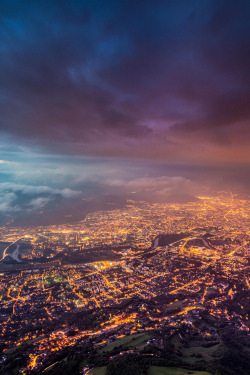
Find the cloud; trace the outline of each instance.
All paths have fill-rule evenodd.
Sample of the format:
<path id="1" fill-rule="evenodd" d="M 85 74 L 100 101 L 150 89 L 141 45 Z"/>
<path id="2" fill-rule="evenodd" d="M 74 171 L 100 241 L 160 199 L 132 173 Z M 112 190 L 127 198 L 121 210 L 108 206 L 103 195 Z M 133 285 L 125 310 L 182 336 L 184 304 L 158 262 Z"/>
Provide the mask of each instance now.
<path id="1" fill-rule="evenodd" d="M 28 212 L 43 208 L 45 206 L 50 203 L 53 208 L 54 204 L 62 199 L 72 199 L 78 196 L 79 192 L 67 188 L 61 189 L 55 189 L 48 186 L 32 186 L 12 183 L 10 182 L 6 182 L 4 183 L 0 183 L 0 212 L 8 214 L 14 212 Z"/>
<path id="2" fill-rule="evenodd" d="M 0 192 L 0 212 L 7 212 L 7 213 L 19 211 L 20 208 L 13 203 L 17 200 L 17 195 L 12 192 Z"/>
<path id="3" fill-rule="evenodd" d="M 0 46 L 1 90 L 0 101 L 1 118 L 0 129 L 1 136 L 9 136 L 19 144 L 28 144 L 35 148 L 39 146 L 54 152 L 120 157 L 161 158 L 169 160 L 243 161 L 250 157 L 248 144 L 250 116 L 249 106 L 250 92 L 249 52 L 250 34 L 249 24 L 250 6 L 247 1 L 230 2 L 226 1 L 180 1 L 176 2 L 148 1 L 94 1 L 88 2 L 46 1 L 32 3 L 13 1 L 10 6 L 9 1 L 2 1 L 0 24 L 2 35 Z"/>
<path id="4" fill-rule="evenodd" d="M 204 187 L 200 184 L 195 183 L 183 177 L 177 176 L 170 177 L 168 176 L 158 176 L 154 177 L 144 177 L 136 178 L 128 180 L 119 180 L 109 181 L 109 187 L 118 189 L 131 195 L 132 198 L 154 202 L 186 201 L 194 199 L 197 194 L 201 192 Z"/>
<path id="5" fill-rule="evenodd" d="M 16 162 L 5 160 L 0 160 L 0 164 L 8 164 L 6 165 L 11 164 L 16 164 Z"/>
<path id="6" fill-rule="evenodd" d="M 42 208 L 50 202 L 51 198 L 50 197 L 44 198 L 40 197 L 38 198 L 32 199 L 29 203 L 28 205 L 32 207 L 32 209 L 40 209 Z"/>
<path id="7" fill-rule="evenodd" d="M 66 188 L 59 190 L 61 189 L 55 189 L 48 186 L 40 186 L 17 184 L 9 182 L 5 182 L 0 184 L 0 191 L 8 191 L 10 190 L 15 192 L 19 192 L 23 194 L 49 194 L 54 195 L 58 194 L 66 198 L 71 198 L 77 195 L 79 192 Z"/>

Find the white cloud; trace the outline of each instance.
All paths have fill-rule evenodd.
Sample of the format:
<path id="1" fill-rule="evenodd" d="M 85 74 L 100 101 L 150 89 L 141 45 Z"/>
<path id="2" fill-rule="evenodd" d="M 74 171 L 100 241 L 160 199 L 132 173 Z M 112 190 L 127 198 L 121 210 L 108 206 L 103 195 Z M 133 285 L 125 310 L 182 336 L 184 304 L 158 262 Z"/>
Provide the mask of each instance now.
<path id="1" fill-rule="evenodd" d="M 68 199 L 76 197 L 80 192 L 79 191 L 75 191 L 68 188 L 66 188 L 62 190 L 61 189 L 60 193 L 63 197 Z"/>
<path id="2" fill-rule="evenodd" d="M 45 198 L 41 197 L 33 199 L 32 199 L 29 204 L 32 208 L 33 209 L 40 209 L 44 207 L 45 205 L 51 201 L 51 198 L 49 197 Z"/>
<path id="3" fill-rule="evenodd" d="M 7 192 L 5 193 L 0 193 L 0 212 L 10 212 L 17 211 L 20 209 L 15 205 L 13 204 L 14 202 L 17 198 L 16 194 L 15 194 L 12 192 Z"/>
<path id="4" fill-rule="evenodd" d="M 0 212 L 6 213 L 10 212 L 23 210 L 30 211 L 43 208 L 44 206 L 60 197 L 66 199 L 70 199 L 76 197 L 79 193 L 79 192 L 67 188 L 63 189 L 55 189 L 48 186 L 37 186 L 31 185 L 17 184 L 9 182 L 0 183 Z"/>
<path id="5" fill-rule="evenodd" d="M 0 164 L 16 164 L 18 163 L 14 162 L 6 160 L 1 160 L 0 158 Z"/>
<path id="6" fill-rule="evenodd" d="M 71 198 L 77 195 L 79 192 L 67 188 L 63 189 L 55 189 L 48 186 L 39 185 L 41 186 L 30 185 L 18 184 L 7 182 L 4 183 L 0 183 L 0 192 L 7 191 L 20 192 L 23 194 L 44 194 L 42 193 L 55 195 L 58 194 L 63 196 L 66 198 Z"/>

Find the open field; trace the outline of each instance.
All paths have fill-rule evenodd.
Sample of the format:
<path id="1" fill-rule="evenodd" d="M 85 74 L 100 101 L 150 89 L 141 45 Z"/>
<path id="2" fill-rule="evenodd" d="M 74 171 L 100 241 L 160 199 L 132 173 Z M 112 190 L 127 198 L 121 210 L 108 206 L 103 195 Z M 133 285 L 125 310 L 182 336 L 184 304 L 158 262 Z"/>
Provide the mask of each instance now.
<path id="1" fill-rule="evenodd" d="M 202 358 L 207 362 L 209 362 L 213 360 L 213 353 L 215 353 L 218 349 L 220 345 L 219 343 L 209 347 L 205 347 L 201 345 L 194 341 L 190 341 L 189 343 L 189 347 L 184 347 L 178 335 L 174 335 L 171 339 L 171 343 L 174 344 L 175 348 L 180 350 L 183 356 L 183 358 L 186 362 L 190 363 L 194 363 Z M 201 355 L 202 357 L 199 356 Z"/>
<path id="2" fill-rule="evenodd" d="M 121 345 L 122 347 L 129 346 L 135 346 L 139 345 L 150 338 L 150 335 L 145 333 L 139 333 L 141 334 L 137 334 L 130 336 L 126 336 L 113 342 L 111 342 L 101 349 L 100 348 L 99 353 L 101 353 L 105 351 L 110 351 L 114 349 L 115 347 L 119 347 Z"/>
<path id="3" fill-rule="evenodd" d="M 198 371 L 190 370 L 179 368 L 169 367 L 165 367 L 151 366 L 148 371 L 148 375 L 191 375 L 211 375 L 210 373 L 202 371 Z"/>
<path id="4" fill-rule="evenodd" d="M 167 305 L 166 311 L 170 311 L 178 308 L 178 309 L 182 307 L 183 303 L 183 301 L 176 301 L 171 303 L 170 303 L 168 307 Z"/>
<path id="5" fill-rule="evenodd" d="M 182 348 L 181 350 L 184 356 L 189 358 L 186 358 L 192 360 L 192 354 L 197 355 L 199 354 L 203 356 L 201 357 L 207 361 L 207 362 L 212 360 L 212 354 L 219 348 L 219 344 L 214 345 L 214 346 L 206 348 L 207 347 L 197 346 L 193 346 L 189 348 Z"/>
<path id="6" fill-rule="evenodd" d="M 89 375 L 105 375 L 106 367 L 106 366 L 104 367 L 98 367 L 94 369 L 89 372 Z"/>

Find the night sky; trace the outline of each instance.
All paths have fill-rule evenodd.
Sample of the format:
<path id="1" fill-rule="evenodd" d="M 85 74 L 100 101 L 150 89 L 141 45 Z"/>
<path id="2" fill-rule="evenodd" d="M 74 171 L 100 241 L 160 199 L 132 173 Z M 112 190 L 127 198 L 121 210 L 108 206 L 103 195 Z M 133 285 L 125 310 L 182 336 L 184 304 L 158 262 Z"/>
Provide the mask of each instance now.
<path id="1" fill-rule="evenodd" d="M 72 219 L 77 219 L 91 206 L 100 207 L 111 202 L 120 203 L 129 196 L 158 201 L 184 200 L 223 189 L 247 193 L 250 182 L 250 2 L 246 0 L 150 0 L 104 0 L 75 1 L 53 0 L 29 1 L 1 0 L 0 7 L 0 222 L 6 222 L 42 224 L 66 220 L 65 215 L 72 214 Z"/>

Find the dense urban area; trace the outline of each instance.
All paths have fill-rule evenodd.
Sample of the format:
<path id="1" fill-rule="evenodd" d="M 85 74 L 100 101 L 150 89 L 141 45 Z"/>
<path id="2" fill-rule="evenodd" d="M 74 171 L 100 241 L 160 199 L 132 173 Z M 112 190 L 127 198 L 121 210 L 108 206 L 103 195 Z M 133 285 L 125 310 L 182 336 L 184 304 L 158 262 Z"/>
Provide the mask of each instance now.
<path id="1" fill-rule="evenodd" d="M 124 208 L 90 213 L 82 221 L 75 223 L 42 227 L 17 228 L 8 226 L 0 228 L 0 331 L 0 360 L 1 374 L 7 375 L 26 374 L 87 374 L 91 375 L 112 374 L 144 374 L 249 375 L 250 361 L 250 201 L 247 197 L 222 192 L 214 197 L 199 197 L 188 203 L 154 203 L 128 201 Z"/>

